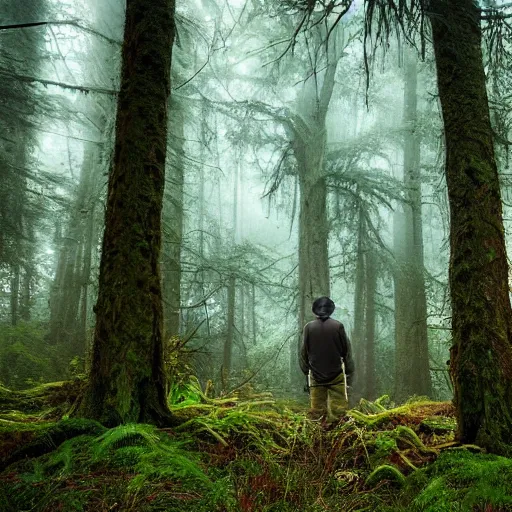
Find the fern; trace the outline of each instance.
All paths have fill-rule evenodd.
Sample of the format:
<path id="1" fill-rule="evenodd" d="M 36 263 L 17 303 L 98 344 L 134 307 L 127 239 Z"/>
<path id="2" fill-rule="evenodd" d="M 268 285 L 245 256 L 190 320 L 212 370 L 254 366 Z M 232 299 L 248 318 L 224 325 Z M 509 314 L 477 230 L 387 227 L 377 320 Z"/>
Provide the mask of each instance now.
<path id="1" fill-rule="evenodd" d="M 115 449 L 127 446 L 139 446 L 156 447 L 160 440 L 155 426 L 144 424 L 125 424 L 109 430 L 95 439 L 94 443 L 93 454 L 96 459 L 104 458 L 106 454 Z"/>
<path id="2" fill-rule="evenodd" d="M 104 461 L 113 466 L 132 470 L 136 475 L 130 482 L 128 488 L 131 493 L 140 491 L 149 481 L 178 480 L 194 485 L 210 486 L 211 482 L 195 459 L 195 455 L 182 449 L 184 442 L 170 439 L 160 435 L 155 426 L 143 424 L 125 424 L 112 429 L 94 439 L 93 446 L 93 457 L 96 462 Z"/>

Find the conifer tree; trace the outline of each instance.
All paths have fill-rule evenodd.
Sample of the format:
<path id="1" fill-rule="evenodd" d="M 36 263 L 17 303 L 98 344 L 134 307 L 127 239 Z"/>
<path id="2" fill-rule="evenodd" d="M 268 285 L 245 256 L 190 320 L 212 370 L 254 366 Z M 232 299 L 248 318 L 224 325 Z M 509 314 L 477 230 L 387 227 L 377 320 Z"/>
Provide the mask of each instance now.
<path id="1" fill-rule="evenodd" d="M 160 272 L 161 216 L 164 186 L 172 46 L 174 35 L 174 0 L 127 0 L 122 58 L 121 85 L 118 102 L 114 161 L 109 180 L 102 255 L 100 264 L 99 295 L 95 308 L 96 322 L 88 387 L 77 409 L 77 415 L 96 419 L 108 426 L 130 422 L 168 423 L 171 419 L 166 400 L 166 377 L 164 371 L 162 332 L 163 324 L 161 278 Z"/>

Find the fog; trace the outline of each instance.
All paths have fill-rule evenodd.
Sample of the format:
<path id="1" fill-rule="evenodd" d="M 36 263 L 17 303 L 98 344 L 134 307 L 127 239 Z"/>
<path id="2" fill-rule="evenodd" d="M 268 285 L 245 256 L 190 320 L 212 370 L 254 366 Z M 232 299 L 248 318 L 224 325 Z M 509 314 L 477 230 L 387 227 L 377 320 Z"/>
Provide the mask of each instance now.
<path id="1" fill-rule="evenodd" d="M 425 390 L 402 376 L 420 365 L 428 367 L 430 395 L 438 400 L 452 397 L 446 362 L 449 357 L 451 315 L 448 286 L 449 216 L 444 169 L 444 136 L 439 104 L 433 50 L 419 33 L 379 42 L 375 34 L 365 34 L 363 2 L 355 2 L 340 20 L 341 5 L 325 17 L 320 11 L 307 21 L 293 2 L 258 0 L 201 0 L 177 3 L 177 36 L 174 44 L 161 263 L 169 370 L 175 381 L 197 375 L 203 386 L 211 379 L 218 394 L 248 381 L 255 389 L 268 390 L 279 396 L 302 396 L 302 379 L 296 353 L 303 326 L 312 319 L 311 304 L 316 297 L 329 294 L 337 306 L 333 316 L 344 324 L 354 347 L 357 375 L 353 399 L 389 394 L 400 399 Z M 0 383 L 14 389 L 86 372 L 93 334 L 108 176 L 112 163 L 124 17 L 123 2 L 115 0 L 35 1 L 27 2 L 3 1 L 4 23 L 25 24 L 43 20 L 46 24 L 0 31 L 0 69 L 5 87 L 0 105 L 2 172 L 0 186 Z M 508 146 L 496 145 L 505 203 L 505 228 L 510 235 Z M 510 109 L 493 110 L 494 129 L 508 141 Z M 510 89 L 497 88 L 488 63 L 490 98 L 510 97 Z M 181 357 L 172 358 L 177 343 Z M 507 70 L 497 80 L 506 80 Z"/>

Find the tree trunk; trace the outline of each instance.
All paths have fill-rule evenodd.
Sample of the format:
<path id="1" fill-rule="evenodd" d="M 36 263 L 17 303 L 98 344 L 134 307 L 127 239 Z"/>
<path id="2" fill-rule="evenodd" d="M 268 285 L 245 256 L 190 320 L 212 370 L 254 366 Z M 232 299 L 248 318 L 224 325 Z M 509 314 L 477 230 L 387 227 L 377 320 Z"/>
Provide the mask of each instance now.
<path id="1" fill-rule="evenodd" d="M 95 308 L 96 318 L 91 371 L 87 388 L 77 411 L 78 415 L 95 419 L 108 426 L 129 422 L 147 422 L 162 425 L 172 421 L 166 399 L 166 376 L 164 370 L 162 333 L 163 318 L 160 268 L 161 222 L 167 140 L 167 121 L 172 46 L 174 35 L 174 0 L 127 0 L 125 31 L 122 58 L 121 86 L 118 103 L 114 160 L 109 182 L 102 255 L 100 264 L 99 295 Z"/>
<path id="2" fill-rule="evenodd" d="M 298 332 L 301 333 L 305 324 L 314 318 L 311 309 L 312 302 L 318 297 L 330 295 L 328 244 L 329 230 L 327 212 L 327 186 L 323 166 L 326 144 L 326 130 L 325 121 L 334 86 L 337 66 L 340 57 L 336 55 L 336 48 L 333 42 L 328 53 L 327 66 L 319 87 L 316 79 L 311 78 L 306 81 L 297 108 L 297 116 L 293 134 L 293 149 L 296 160 L 300 195 L 299 212 L 299 249 L 298 260 L 299 299 Z M 298 357 L 301 341 L 300 335 L 291 345 L 290 360 L 291 383 L 294 388 L 300 384 Z"/>
<path id="3" fill-rule="evenodd" d="M 222 371 L 222 387 L 226 391 L 231 371 L 235 324 L 236 281 L 236 276 L 231 274 L 228 281 L 227 296 L 226 336 L 224 344 Z M 241 142 L 240 144 L 233 184 L 233 206 L 232 219 L 233 223 L 232 240 L 233 249 L 241 240 L 241 236 L 239 222 L 239 187 L 240 163 L 243 154 Z"/>
<path id="4" fill-rule="evenodd" d="M 19 311 L 18 313 L 19 305 L 20 277 L 20 268 L 19 264 L 14 264 L 11 270 L 12 272 L 10 286 L 10 299 L 11 321 L 11 326 L 16 326 L 18 323 Z"/>
<path id="5" fill-rule="evenodd" d="M 89 297 L 89 286 L 91 278 L 92 255 L 95 236 L 95 201 L 91 199 L 87 215 L 87 223 L 85 236 L 83 264 L 81 276 L 81 291 L 80 316 L 78 338 L 79 344 L 85 348 L 85 353 L 88 353 L 87 342 L 88 309 Z"/>
<path id="6" fill-rule="evenodd" d="M 366 360 L 364 351 L 365 317 L 366 302 L 365 293 L 365 277 L 366 273 L 365 262 L 365 224 L 362 206 L 359 206 L 358 218 L 358 232 L 354 298 L 354 323 L 352 337 L 353 351 L 357 370 L 355 375 L 356 377 L 350 394 L 351 402 L 357 403 L 363 395 L 365 384 L 365 376 Z"/>
<path id="7" fill-rule="evenodd" d="M 397 212 L 395 219 L 395 252 L 397 264 L 395 279 L 395 318 L 396 322 L 395 335 L 395 399 L 401 401 L 413 395 L 430 396 L 432 391 L 429 364 L 427 325 L 427 314 L 424 273 L 423 240 L 420 164 L 420 139 L 417 127 L 417 66 L 415 53 L 406 46 L 404 50 L 405 70 L 404 109 L 404 121 L 406 132 L 404 143 L 404 184 L 406 192 L 407 204 L 403 204 L 403 212 Z"/>
<path id="8" fill-rule="evenodd" d="M 366 317 L 365 348 L 366 369 L 365 374 L 365 397 L 370 400 L 374 400 L 376 396 L 375 339 L 376 318 L 375 309 L 375 305 L 377 278 L 376 257 L 369 251 L 366 255 Z"/>
<path id="9" fill-rule="evenodd" d="M 169 129 L 175 138 L 173 145 L 174 158 L 171 166 L 168 166 L 168 175 L 167 182 L 171 189 L 166 196 L 164 208 L 164 245 L 162 261 L 164 276 L 163 284 L 164 298 L 164 331 L 166 339 L 172 336 L 178 336 L 180 331 L 181 279 L 181 252 L 183 233 L 183 203 L 184 181 L 183 156 L 184 150 L 184 114 L 178 105 L 171 101 L 171 115 L 173 122 Z"/>
<path id="10" fill-rule="evenodd" d="M 228 383 L 231 371 L 232 361 L 232 353 L 234 337 L 235 307 L 236 281 L 235 276 L 231 275 L 228 280 L 227 297 L 226 336 L 224 347 L 222 373 L 222 385 L 224 392 L 228 387 Z"/>
<path id="11" fill-rule="evenodd" d="M 453 0 L 448 3 L 441 0 L 434 0 L 431 5 L 431 18 L 439 91 L 444 121 L 446 148 L 446 173 L 451 217 L 449 278 L 452 308 L 452 327 L 451 372 L 453 378 L 458 427 L 457 436 L 461 442 L 478 444 L 495 453 L 511 455 L 510 441 L 512 437 L 512 362 L 511 327 L 512 313 L 509 300 L 507 259 L 505 246 L 500 187 L 495 159 L 481 46 L 480 12 L 473 0 Z"/>

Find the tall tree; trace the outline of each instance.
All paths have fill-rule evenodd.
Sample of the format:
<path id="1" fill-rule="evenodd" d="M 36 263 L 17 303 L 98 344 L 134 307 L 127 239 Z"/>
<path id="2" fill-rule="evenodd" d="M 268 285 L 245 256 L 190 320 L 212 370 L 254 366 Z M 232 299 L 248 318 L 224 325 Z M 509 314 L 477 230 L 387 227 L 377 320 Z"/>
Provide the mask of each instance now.
<path id="1" fill-rule="evenodd" d="M 404 50 L 404 68 L 405 76 L 404 99 L 404 172 L 403 177 L 406 200 L 395 214 L 395 245 L 396 269 L 394 277 L 395 295 L 395 399 L 404 400 L 413 395 L 431 395 L 431 383 L 429 363 L 427 328 L 427 312 L 425 291 L 421 194 L 420 157 L 420 136 L 417 121 L 417 58 L 415 53 L 405 45 Z"/>
<path id="2" fill-rule="evenodd" d="M 125 28 L 122 56 L 121 87 L 118 104 L 114 161 L 109 179 L 104 238 L 100 267 L 99 294 L 95 308 L 96 324 L 88 386 L 76 411 L 77 415 L 96 419 L 108 426 L 127 422 L 148 422 L 161 425 L 171 420 L 166 400 L 166 377 L 164 371 L 162 332 L 163 326 L 162 297 L 160 267 L 161 217 L 164 186 L 172 45 L 174 38 L 174 0 L 127 0 Z"/>
<path id="3" fill-rule="evenodd" d="M 34 270 L 33 255 L 35 211 L 26 190 L 34 174 L 31 167 L 32 149 L 35 144 L 35 126 L 33 120 L 34 113 L 40 113 L 42 109 L 35 99 L 37 96 L 36 87 L 26 81 L 20 80 L 20 76 L 37 75 L 42 63 L 41 56 L 45 41 L 45 27 L 27 27 L 1 31 L 0 37 L 0 63 L 3 75 L 0 91 L 0 95 L 4 100 L 0 106 L 0 128 L 2 135 L 0 144 L 0 265 L 8 265 L 10 269 L 10 296 L 11 324 L 16 325 L 20 317 L 27 319 L 30 315 L 30 296 Z M 35 0 L 31 2 L 19 2 L 15 0 L 1 0 L 0 5 L 4 24 L 15 23 L 21 24 L 46 17 L 49 11 L 48 0 Z"/>
<path id="4" fill-rule="evenodd" d="M 481 44 L 481 13 L 475 0 L 432 0 L 429 8 L 436 62 L 439 92 L 445 128 L 446 158 L 446 173 L 451 217 L 449 278 L 452 308 L 452 336 L 451 371 L 453 377 L 459 439 L 466 443 L 476 443 L 496 453 L 512 453 L 509 443 L 512 437 L 512 312 L 509 299 L 507 258 L 505 246 L 500 186 L 495 157 Z"/>
<path id="5" fill-rule="evenodd" d="M 364 350 L 365 356 L 365 366 L 364 377 L 365 397 L 371 400 L 376 399 L 376 386 L 375 343 L 376 317 L 377 268 L 376 254 L 374 254 L 375 250 L 369 250 L 366 255 L 366 288 L 365 293 L 366 297 L 365 328 L 365 346 Z"/>
<path id="6" fill-rule="evenodd" d="M 180 327 L 181 279 L 181 254 L 183 234 L 184 200 L 183 196 L 184 192 L 184 114 L 183 107 L 173 100 L 170 106 L 170 112 L 172 120 L 169 127 L 171 139 L 170 146 L 172 150 L 173 160 L 168 166 L 166 191 L 163 211 L 164 233 L 162 256 L 164 307 L 164 332 L 167 339 L 172 336 L 178 336 Z"/>

